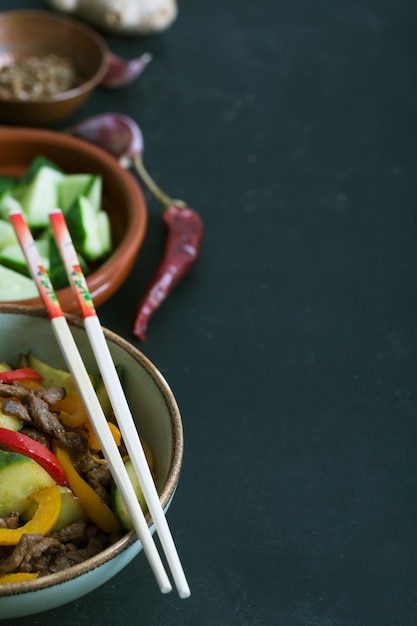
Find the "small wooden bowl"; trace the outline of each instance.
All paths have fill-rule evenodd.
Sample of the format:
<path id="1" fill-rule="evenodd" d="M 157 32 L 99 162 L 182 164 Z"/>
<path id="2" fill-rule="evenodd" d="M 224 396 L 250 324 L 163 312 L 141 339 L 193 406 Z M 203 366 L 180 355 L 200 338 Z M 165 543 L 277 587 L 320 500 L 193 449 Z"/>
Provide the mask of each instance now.
<path id="1" fill-rule="evenodd" d="M 81 78 L 81 83 L 73 89 L 47 97 L 22 101 L 18 98 L 0 98 L 0 123 L 32 126 L 53 123 L 69 116 L 82 106 L 105 76 L 108 67 L 107 56 L 108 49 L 103 39 L 91 29 L 78 21 L 46 11 L 33 11 L 19 10 L 0 13 L 0 67 L 21 61 L 28 57 L 44 57 L 54 53 L 59 56 L 70 58 L 77 73 Z"/>
<path id="2" fill-rule="evenodd" d="M 122 284 L 130 272 L 145 236 L 147 225 L 147 207 L 141 188 L 131 173 L 123 169 L 114 157 L 98 147 L 76 137 L 48 130 L 25 128 L 0 127 L 0 175 L 22 176 L 34 158 L 41 155 L 50 159 L 66 173 L 82 173 L 101 174 L 103 178 L 103 207 L 108 213 L 111 221 L 113 241 L 113 254 L 87 277 L 87 283 L 95 305 L 98 306 L 107 300 Z M 78 312 L 78 307 L 70 287 L 56 291 L 62 309 L 67 312 Z M 18 303 L 39 307 L 43 305 L 40 298 L 29 300 L 22 300 Z"/>

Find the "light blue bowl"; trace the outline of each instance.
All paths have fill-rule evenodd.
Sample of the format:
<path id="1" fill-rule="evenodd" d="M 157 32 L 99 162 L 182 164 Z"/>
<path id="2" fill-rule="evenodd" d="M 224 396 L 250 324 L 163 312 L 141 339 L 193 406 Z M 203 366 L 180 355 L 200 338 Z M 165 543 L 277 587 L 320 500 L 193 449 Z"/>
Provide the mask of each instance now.
<path id="1" fill-rule="evenodd" d="M 174 396 L 166 381 L 154 365 L 137 349 L 115 333 L 105 329 L 105 334 L 114 362 L 121 365 L 124 373 L 123 384 L 130 408 L 141 435 L 150 447 L 154 456 L 157 486 L 162 507 L 167 510 L 173 498 L 179 479 L 183 453 L 183 434 L 181 416 Z M 15 618 L 34 614 L 54 608 L 75 600 L 99 587 L 121 571 L 143 549 L 133 530 L 113 545 L 96 556 L 67 570 L 30 581 L 7 585 L 0 585 L 0 620 Z M 42 309 L 20 306 L 0 305 L 0 360 L 15 362 L 19 354 L 31 350 L 41 359 L 65 370 L 65 362 L 59 350 L 48 319 Z M 71 316 L 67 316 L 73 334 L 88 371 L 93 372 L 98 371 L 81 319 Z M 153 525 L 149 522 L 151 533 L 155 530 Z"/>

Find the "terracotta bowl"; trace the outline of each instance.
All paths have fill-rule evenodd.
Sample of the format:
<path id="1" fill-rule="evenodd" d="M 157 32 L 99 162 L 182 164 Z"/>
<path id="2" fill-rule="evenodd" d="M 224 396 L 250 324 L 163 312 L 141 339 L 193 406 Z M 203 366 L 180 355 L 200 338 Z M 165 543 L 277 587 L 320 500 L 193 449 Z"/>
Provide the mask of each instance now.
<path id="1" fill-rule="evenodd" d="M 75 68 L 81 79 L 81 83 L 76 87 L 62 93 L 37 100 L 23 101 L 17 98 L 0 98 L 0 122 L 21 125 L 38 125 L 51 123 L 66 118 L 79 108 L 90 96 L 97 85 L 101 82 L 107 71 L 107 47 L 103 39 L 90 28 L 76 20 L 47 11 L 21 11 L 0 12 L 0 67 L 23 60 L 29 56 L 44 57 L 52 53 L 65 57 L 70 57 Z"/>
<path id="2" fill-rule="evenodd" d="M 113 253 L 96 269 L 86 278 L 91 295 L 96 307 L 106 301 L 122 284 L 132 269 L 146 232 L 147 222 L 147 208 L 141 188 L 132 174 L 121 167 L 115 158 L 100 148 L 81 139 L 53 131 L 37 129 L 0 127 L 0 175 L 21 176 L 36 156 L 42 155 L 53 161 L 66 173 L 82 173 L 101 174 L 103 178 L 103 207 L 109 214 L 112 228 L 113 244 Z M 78 312 L 78 308 L 70 287 L 57 290 L 57 295 L 64 312 Z M 43 302 L 38 298 L 18 302 L 34 306 L 41 306 Z"/>
<path id="3" fill-rule="evenodd" d="M 168 384 L 156 367 L 139 350 L 111 331 L 105 330 L 106 339 L 114 362 L 122 367 L 123 387 L 139 433 L 149 446 L 153 454 L 156 484 L 162 507 L 166 511 L 173 499 L 179 479 L 183 455 L 183 432 L 181 416 L 174 396 Z M 66 570 L 33 580 L 0 586 L 0 621 L 34 614 L 51 609 L 75 600 L 99 587 L 121 571 L 143 549 L 133 530 L 97 555 Z M 0 359 L 15 363 L 19 352 L 31 351 L 55 367 L 66 368 L 50 324 L 43 310 L 29 307 L 0 305 Z M 98 371 L 81 319 L 69 315 L 68 321 L 87 369 L 92 374 Z M 151 532 L 155 530 L 153 524 L 147 519 Z M 149 566 L 148 574 L 153 581 L 153 574 Z M 138 599 L 140 596 L 140 581 L 138 581 Z"/>

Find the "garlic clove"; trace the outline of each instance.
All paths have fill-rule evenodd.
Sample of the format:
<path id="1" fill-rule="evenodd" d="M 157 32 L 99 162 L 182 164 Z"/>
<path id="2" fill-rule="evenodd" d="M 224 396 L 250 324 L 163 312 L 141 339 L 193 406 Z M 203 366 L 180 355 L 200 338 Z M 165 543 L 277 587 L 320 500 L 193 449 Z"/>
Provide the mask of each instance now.
<path id="1" fill-rule="evenodd" d="M 84 139 L 99 146 L 114 156 L 120 163 L 123 167 L 128 168 L 132 165 L 135 157 L 142 154 L 144 149 L 144 141 L 142 133 L 136 122 L 129 117 L 118 113 L 108 112 L 110 113 L 98 114 L 88 118 L 72 126 L 68 131 L 72 134 Z"/>
<path id="2" fill-rule="evenodd" d="M 148 189 L 161 204 L 166 207 L 173 205 L 184 208 L 186 204 L 183 200 L 170 198 L 156 183 L 145 168 L 143 163 L 144 139 L 139 125 L 131 118 L 122 114 L 111 112 L 110 113 L 98 114 L 76 124 L 66 131 L 99 146 L 114 156 L 122 167 L 127 169 L 133 166 Z"/>
<path id="3" fill-rule="evenodd" d="M 132 83 L 136 78 L 140 76 L 152 59 L 152 55 L 148 52 L 144 53 L 139 57 L 132 59 L 125 59 L 109 51 L 106 56 L 107 64 L 107 71 L 100 84 L 102 86 L 108 88 L 118 88 Z"/>

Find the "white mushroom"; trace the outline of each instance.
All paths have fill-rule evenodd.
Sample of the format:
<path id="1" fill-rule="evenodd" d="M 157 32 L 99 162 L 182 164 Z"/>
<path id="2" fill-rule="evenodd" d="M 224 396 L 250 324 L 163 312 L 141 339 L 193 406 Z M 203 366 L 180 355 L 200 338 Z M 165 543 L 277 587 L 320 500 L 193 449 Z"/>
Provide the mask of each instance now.
<path id="1" fill-rule="evenodd" d="M 52 9 L 77 16 L 97 27 L 114 34 L 137 35 L 147 35 L 160 32 L 168 28 L 176 18 L 178 13 L 177 0 L 46 0 Z"/>

